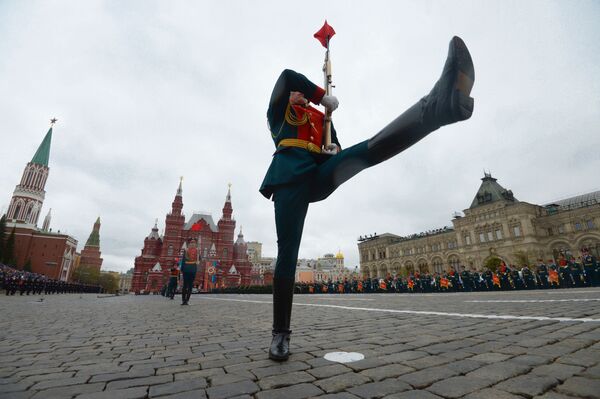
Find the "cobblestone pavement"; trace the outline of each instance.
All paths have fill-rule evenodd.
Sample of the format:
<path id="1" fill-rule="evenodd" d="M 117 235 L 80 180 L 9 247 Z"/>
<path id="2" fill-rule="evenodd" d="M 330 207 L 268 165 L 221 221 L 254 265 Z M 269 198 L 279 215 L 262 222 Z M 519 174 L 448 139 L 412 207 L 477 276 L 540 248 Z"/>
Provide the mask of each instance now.
<path id="1" fill-rule="evenodd" d="M 600 397 L 600 289 L 572 289 L 510 293 L 335 295 L 296 296 L 293 314 L 292 357 L 282 364 L 267 360 L 267 347 L 270 342 L 271 303 L 268 295 L 194 295 L 188 308 L 159 296 L 98 297 L 94 295 L 53 295 L 40 302 L 38 296 L 0 296 L 0 398 L 210 398 L 373 398 L 538 398 Z M 344 364 L 327 361 L 322 356 L 331 351 L 352 351 L 364 354 L 365 360 Z"/>

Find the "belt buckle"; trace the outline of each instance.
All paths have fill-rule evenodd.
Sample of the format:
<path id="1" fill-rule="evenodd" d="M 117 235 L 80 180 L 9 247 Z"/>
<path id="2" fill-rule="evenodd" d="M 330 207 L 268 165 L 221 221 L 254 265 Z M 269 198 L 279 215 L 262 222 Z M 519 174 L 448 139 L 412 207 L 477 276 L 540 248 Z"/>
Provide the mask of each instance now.
<path id="1" fill-rule="evenodd" d="M 307 145 L 307 150 L 309 150 L 311 152 L 319 153 L 321 152 L 320 147 L 319 147 L 315 144 L 311 142 L 308 142 Z"/>

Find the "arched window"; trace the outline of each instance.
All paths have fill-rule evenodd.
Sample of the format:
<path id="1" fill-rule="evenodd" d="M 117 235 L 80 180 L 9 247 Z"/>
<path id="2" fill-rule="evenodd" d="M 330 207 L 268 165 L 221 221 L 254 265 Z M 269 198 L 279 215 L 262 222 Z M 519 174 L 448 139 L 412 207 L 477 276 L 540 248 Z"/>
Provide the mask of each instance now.
<path id="1" fill-rule="evenodd" d="M 169 245 L 168 248 L 167 254 L 168 256 L 172 256 L 173 254 L 173 245 Z"/>
<path id="2" fill-rule="evenodd" d="M 29 203 L 31 204 L 28 206 L 24 220 L 27 222 L 31 221 L 30 220 L 30 218 L 33 208 L 33 204 Z"/>
<path id="3" fill-rule="evenodd" d="M 460 264 L 460 260 L 459 259 L 456 255 L 452 255 L 448 260 L 448 263 L 450 267 L 456 270 L 458 270 Z"/>
<path id="4" fill-rule="evenodd" d="M 443 263 L 441 259 L 439 258 L 435 258 L 432 263 L 433 269 L 434 272 L 441 273 L 443 272 Z"/>
<path id="5" fill-rule="evenodd" d="M 19 218 L 19 214 L 21 210 L 21 202 L 18 202 L 15 208 L 14 215 L 14 219 L 18 219 Z"/>
<path id="6" fill-rule="evenodd" d="M 558 244 L 560 245 L 555 246 L 552 251 L 554 260 L 557 261 L 559 258 L 561 254 L 565 256 L 566 259 L 570 259 L 570 257 L 574 255 L 573 254 L 570 247 L 566 245 L 562 244 Z"/>

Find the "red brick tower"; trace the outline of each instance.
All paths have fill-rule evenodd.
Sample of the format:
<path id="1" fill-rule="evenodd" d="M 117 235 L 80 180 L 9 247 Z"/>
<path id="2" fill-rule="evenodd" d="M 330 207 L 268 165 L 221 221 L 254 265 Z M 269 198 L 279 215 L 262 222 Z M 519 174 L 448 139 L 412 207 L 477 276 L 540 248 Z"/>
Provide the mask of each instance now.
<path id="1" fill-rule="evenodd" d="M 232 265 L 234 257 L 234 247 L 233 239 L 236 222 L 232 217 L 233 210 L 231 201 L 230 184 L 222 212 L 222 216 L 218 223 L 218 235 L 216 244 L 217 256 L 221 261 L 221 270 L 224 272 L 228 272 L 230 265 Z"/>
<path id="2" fill-rule="evenodd" d="M 49 129 L 30 162 L 26 165 L 20 182 L 15 189 L 7 213 L 7 227 L 6 236 L 15 228 L 14 260 L 12 265 L 20 268 L 29 262 L 33 272 L 46 275 L 51 278 L 66 281 L 72 273 L 77 245 L 77 240 L 66 234 L 60 234 L 60 230 L 53 232 L 50 228 L 50 212 L 45 220 L 43 228 L 39 229 L 37 225 L 45 196 L 45 186 L 49 173 L 49 158 L 53 129 L 56 119 L 53 118 Z"/>
<path id="3" fill-rule="evenodd" d="M 172 206 L 171 212 L 167 214 L 165 221 L 165 231 L 162 240 L 162 247 L 160 255 L 160 262 L 162 269 L 167 277 L 168 271 L 180 256 L 180 250 L 183 244 L 183 235 L 182 235 L 185 222 L 185 216 L 182 212 L 183 207 L 182 194 L 182 178 L 181 178 Z"/>
<path id="4" fill-rule="evenodd" d="M 84 248 L 81 253 L 80 264 L 82 266 L 94 267 L 100 270 L 103 260 L 101 257 L 100 246 L 100 239 L 99 232 L 101 223 L 100 222 L 100 217 L 98 217 L 95 223 L 92 231 L 86 243 Z"/>
<path id="5" fill-rule="evenodd" d="M 20 184 L 16 186 L 7 213 L 7 221 L 22 224 L 24 228 L 36 228 L 42 206 L 45 196 L 45 186 L 49 173 L 49 169 L 48 165 L 53 126 L 56 120 L 54 118 L 46 135 L 32 159 L 27 165 L 24 170 Z"/>
<path id="6" fill-rule="evenodd" d="M 157 220 L 150 233 L 144 240 L 144 247 L 141 255 L 135 258 L 134 271 L 131 290 L 134 292 L 138 293 L 146 288 L 149 272 L 156 263 L 156 261 L 159 257 L 162 249 L 162 241 L 158 233 Z"/>

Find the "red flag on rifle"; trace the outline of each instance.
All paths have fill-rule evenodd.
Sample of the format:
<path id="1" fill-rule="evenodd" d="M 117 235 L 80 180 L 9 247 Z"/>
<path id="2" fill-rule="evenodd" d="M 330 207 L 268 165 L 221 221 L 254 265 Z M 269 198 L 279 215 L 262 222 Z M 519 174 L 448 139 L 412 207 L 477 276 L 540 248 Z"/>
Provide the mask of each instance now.
<path id="1" fill-rule="evenodd" d="M 329 25 L 328 24 L 326 20 L 323 26 L 319 31 L 314 34 L 314 37 L 324 46 L 322 47 L 328 48 L 329 41 L 333 36 L 335 33 L 334 29 Z"/>

